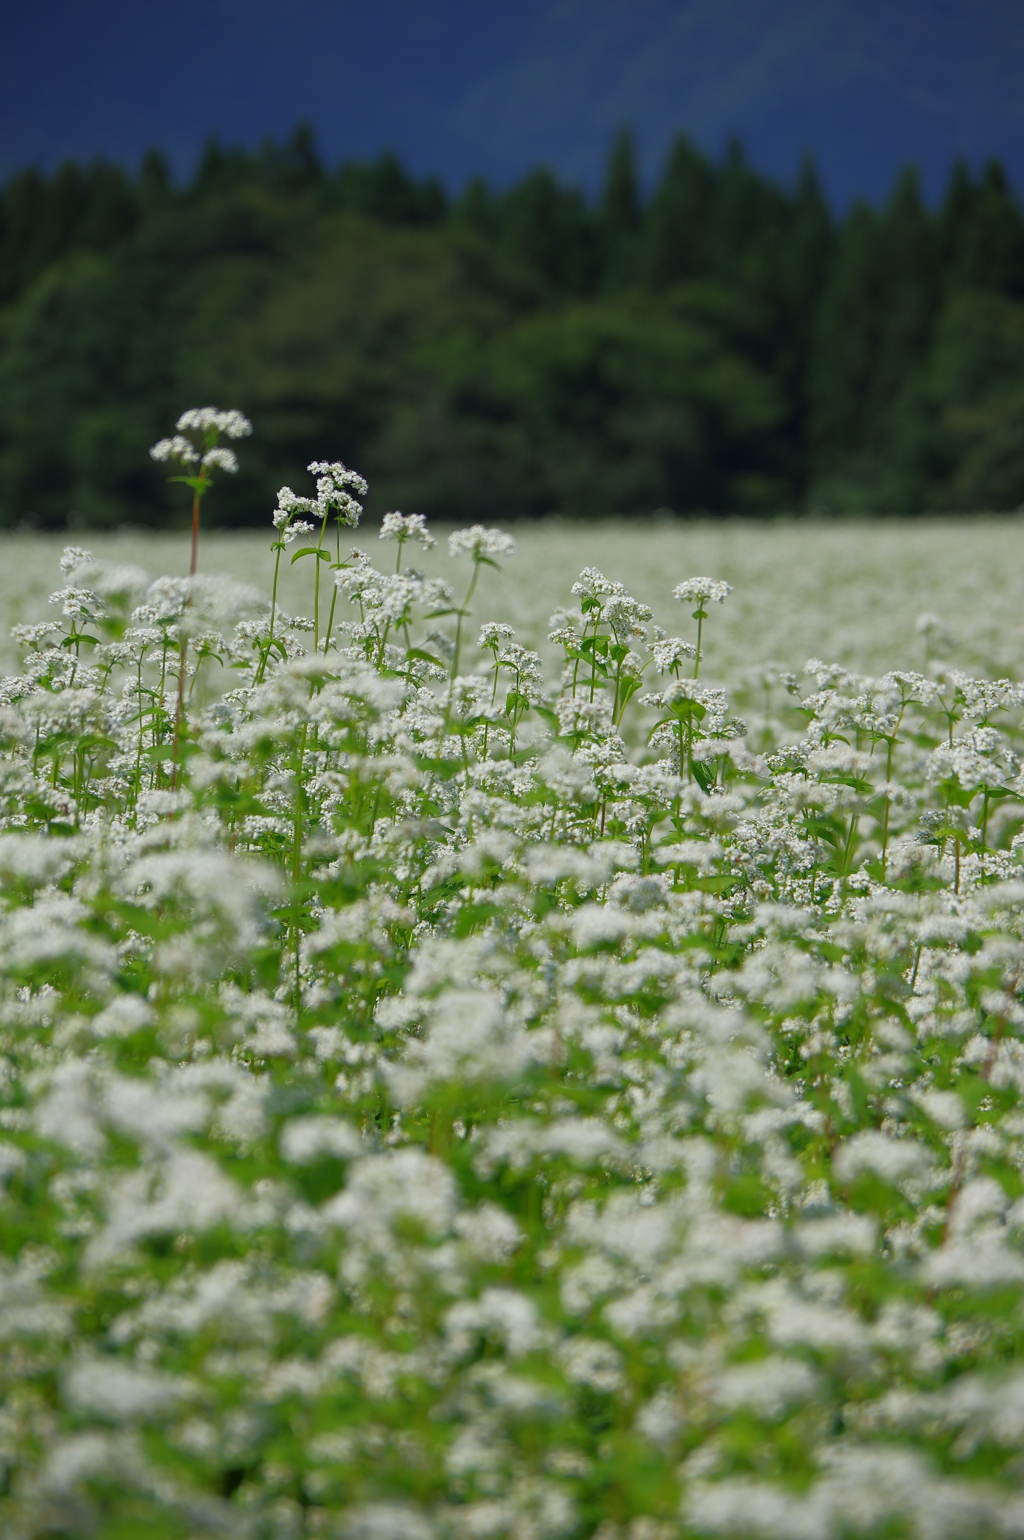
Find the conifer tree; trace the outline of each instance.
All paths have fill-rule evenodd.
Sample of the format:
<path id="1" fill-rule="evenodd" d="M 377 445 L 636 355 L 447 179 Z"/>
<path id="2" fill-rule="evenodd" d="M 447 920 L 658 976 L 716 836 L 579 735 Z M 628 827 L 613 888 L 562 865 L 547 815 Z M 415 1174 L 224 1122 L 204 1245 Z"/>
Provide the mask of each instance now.
<path id="1" fill-rule="evenodd" d="M 561 188 L 550 172 L 543 170 L 531 174 L 509 192 L 502 201 L 500 220 L 501 241 L 508 251 L 554 289 L 569 294 L 587 293 L 593 285 L 598 267 L 599 257 L 592 220 L 579 193 Z"/>
<path id="2" fill-rule="evenodd" d="M 601 220 L 605 245 L 605 282 L 611 287 L 618 287 L 634 278 L 638 248 L 638 237 L 643 219 L 634 140 L 630 131 L 624 130 L 616 136 L 608 161 L 601 203 Z"/>
<path id="3" fill-rule="evenodd" d="M 812 475 L 852 477 L 848 495 L 865 507 L 883 495 L 885 445 L 890 413 L 925 358 L 934 320 L 937 289 L 936 251 L 931 221 L 921 199 L 918 175 L 912 169 L 901 176 L 885 209 L 877 214 L 862 204 L 855 207 L 842 231 L 817 319 L 809 375 L 809 431 Z"/>
<path id="4" fill-rule="evenodd" d="M 1017 298 L 1024 296 L 1024 222 L 1019 205 L 1010 193 L 1002 166 L 993 161 L 986 166 L 979 183 L 974 182 L 966 165 L 961 161 L 955 166 L 938 219 L 938 237 L 946 292 L 970 289 L 993 291 Z"/>
<path id="5" fill-rule="evenodd" d="M 170 169 L 164 155 L 159 149 L 150 148 L 143 157 L 140 167 L 137 182 L 137 192 L 141 208 L 144 213 L 151 213 L 166 205 L 173 192 Z"/>
<path id="6" fill-rule="evenodd" d="M 876 421 L 894 402 L 910 376 L 923 359 L 931 335 L 937 295 L 935 245 L 931 221 L 922 201 L 918 173 L 909 168 L 899 179 L 879 226 L 880 255 L 883 283 L 878 318 L 878 344 L 871 392 L 870 413 Z"/>
<path id="7" fill-rule="evenodd" d="M 657 188 L 651 201 L 645 228 L 645 275 L 649 284 L 656 290 L 680 281 L 693 278 L 707 270 L 707 218 L 713 195 L 713 178 L 707 159 L 681 134 L 673 141 Z"/>

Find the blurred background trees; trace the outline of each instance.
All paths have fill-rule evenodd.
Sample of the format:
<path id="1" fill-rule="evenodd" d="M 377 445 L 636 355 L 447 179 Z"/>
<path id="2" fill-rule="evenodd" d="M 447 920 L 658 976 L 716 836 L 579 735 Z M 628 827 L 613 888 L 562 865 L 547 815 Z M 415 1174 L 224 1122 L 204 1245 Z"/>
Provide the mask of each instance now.
<path id="1" fill-rule="evenodd" d="M 650 193 L 643 193 L 628 135 L 613 144 L 602 194 L 592 201 L 541 169 L 500 193 L 477 180 L 452 200 L 437 182 L 413 180 L 394 157 L 326 170 L 306 129 L 250 155 L 210 143 L 189 186 L 175 187 L 159 154 L 149 154 L 133 177 L 108 164 L 20 173 L 0 193 L 0 522 L 11 528 L 163 523 L 176 506 L 145 452 L 184 406 L 212 401 L 241 408 L 257 425 L 239 478 L 209 501 L 212 522 L 262 522 L 282 481 L 299 486 L 310 457 L 342 457 L 370 478 L 374 511 L 394 506 L 452 518 L 652 512 L 913 511 L 1012 508 L 1024 501 L 1024 219 L 998 163 L 976 175 L 957 165 L 939 208 L 927 208 L 913 172 L 903 174 L 885 206 L 831 214 L 810 165 L 788 190 L 749 168 L 737 144 L 717 163 L 678 139 Z"/>

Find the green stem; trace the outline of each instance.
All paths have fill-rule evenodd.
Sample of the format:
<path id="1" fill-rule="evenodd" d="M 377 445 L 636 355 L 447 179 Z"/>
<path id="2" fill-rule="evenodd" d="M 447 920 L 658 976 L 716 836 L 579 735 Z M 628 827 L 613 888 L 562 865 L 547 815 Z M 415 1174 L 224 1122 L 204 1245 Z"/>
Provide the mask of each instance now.
<path id="1" fill-rule="evenodd" d="M 919 965 L 923 946 L 919 943 L 916 950 L 914 963 L 909 987 L 912 994 L 916 987 Z"/>
<path id="2" fill-rule="evenodd" d="M 463 604 L 458 610 L 454 651 L 452 664 L 448 706 L 450 712 L 454 694 L 454 682 L 457 677 L 461 651 L 463 619 L 468 612 L 470 604 L 474 595 L 479 576 L 480 566 L 479 562 L 474 562 L 474 571 Z"/>
<path id="3" fill-rule="evenodd" d="M 284 549 L 284 540 L 275 543 L 275 562 L 272 586 L 272 603 L 268 637 L 261 654 L 259 667 L 254 681 L 256 685 L 262 683 L 274 638 L 281 555 Z"/>
<path id="4" fill-rule="evenodd" d="M 324 647 L 325 655 L 329 648 L 332 635 L 338 594 L 337 586 L 335 584 L 330 607 L 325 634 Z"/>
<path id="5" fill-rule="evenodd" d="M 177 692 L 172 744 L 171 791 L 176 790 L 180 759 L 182 726 L 184 707 L 184 690 L 186 673 L 187 639 L 183 613 L 181 624 L 182 632 L 180 641 Z M 189 586 L 184 608 L 185 613 L 192 607 L 192 581 L 196 575 L 197 567 L 202 489 L 195 485 L 193 492 Z"/>
<path id="6" fill-rule="evenodd" d="M 326 528 L 328 515 L 325 511 L 316 550 L 315 565 L 316 569 L 314 583 L 314 652 L 319 651 L 319 608 L 320 586 L 320 572 L 321 562 L 320 553 Z"/>
<path id="7" fill-rule="evenodd" d="M 491 704 L 492 708 L 495 704 L 499 678 L 499 665 L 497 649 L 495 646 L 494 653 L 494 679 L 492 689 Z M 486 760 L 488 756 L 490 723 L 486 722 L 484 731 L 482 758 Z"/>
<path id="8" fill-rule="evenodd" d="M 302 871 L 302 837 L 304 805 L 305 801 L 303 779 L 308 723 L 304 721 L 300 734 L 295 763 L 295 803 L 291 873 L 293 890 L 291 910 L 291 927 L 294 956 L 294 976 L 296 1021 L 301 1013 L 301 962 L 298 888 Z"/>
<path id="9" fill-rule="evenodd" d="M 325 655 L 329 647 L 332 634 L 338 595 L 337 580 L 334 584 L 330 609 L 325 637 L 324 651 Z M 339 571 L 341 566 L 340 547 L 340 541 L 341 523 L 339 519 L 336 523 L 336 558 L 335 571 Z"/>
<path id="10" fill-rule="evenodd" d="M 883 874 L 884 875 L 887 858 L 887 848 L 889 833 L 890 809 L 890 801 L 888 785 L 891 780 L 895 739 L 889 739 L 887 744 L 886 787 L 883 812 L 882 845 L 881 858 Z"/>

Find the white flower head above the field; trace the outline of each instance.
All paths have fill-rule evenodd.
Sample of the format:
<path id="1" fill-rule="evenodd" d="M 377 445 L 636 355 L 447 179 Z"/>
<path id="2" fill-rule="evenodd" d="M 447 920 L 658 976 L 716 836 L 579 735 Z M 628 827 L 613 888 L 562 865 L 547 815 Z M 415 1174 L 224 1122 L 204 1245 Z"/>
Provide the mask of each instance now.
<path id="1" fill-rule="evenodd" d="M 307 466 L 308 471 L 317 478 L 316 512 L 324 519 L 333 509 L 339 522 L 353 527 L 358 525 L 363 509 L 351 492 L 365 497 L 369 486 L 363 477 L 340 462 L 326 462 L 314 461 Z"/>
<path id="2" fill-rule="evenodd" d="M 384 514 L 379 536 L 381 540 L 394 538 L 400 545 L 411 540 L 418 542 L 426 549 L 432 549 L 436 544 L 435 538 L 429 531 L 425 517 L 420 514 L 405 515 L 397 511 Z"/>
<path id="3" fill-rule="evenodd" d="M 677 672 L 680 666 L 693 660 L 696 654 L 696 648 L 693 643 L 677 637 L 667 637 L 652 644 L 651 652 L 655 667 L 660 674 Z"/>
<path id="4" fill-rule="evenodd" d="M 222 411 L 212 407 L 185 410 L 178 419 L 175 435 L 158 441 L 150 450 L 150 457 L 157 462 L 175 461 L 183 467 L 199 465 L 204 472 L 217 468 L 233 475 L 238 469 L 238 462 L 233 450 L 216 445 L 220 436 L 235 440 L 252 434 L 252 424 L 237 410 Z"/>
<path id="5" fill-rule="evenodd" d="M 709 602 L 722 603 L 732 591 L 732 585 L 726 582 L 705 577 L 693 577 L 682 582 L 673 589 L 673 597 L 682 602 L 693 602 L 702 607 Z"/>
<path id="6" fill-rule="evenodd" d="M 291 523 L 285 523 L 282 527 L 282 532 L 281 536 L 282 542 L 286 545 L 293 543 L 295 539 L 304 534 L 311 534 L 315 532 L 315 526 L 307 521 L 299 519 Z"/>
<path id="7" fill-rule="evenodd" d="M 636 600 L 627 594 L 612 596 L 604 605 L 603 618 L 620 642 L 630 637 L 646 637 L 647 628 L 653 617 L 653 612 L 649 606 Z"/>
<path id="8" fill-rule="evenodd" d="M 503 647 L 505 643 L 513 640 L 516 634 L 514 628 L 506 623 L 498 622 L 487 622 L 481 627 L 478 639 L 478 646 L 482 649 L 497 650 Z"/>
<path id="9" fill-rule="evenodd" d="M 315 509 L 314 499 L 297 496 L 289 486 L 284 486 L 279 489 L 277 496 L 277 506 L 272 515 L 273 526 L 279 530 L 287 529 L 295 516 L 300 513 L 313 513 Z"/>
<path id="10" fill-rule="evenodd" d="M 585 567 L 571 587 L 571 593 L 575 596 L 589 600 L 596 599 L 603 600 L 608 598 L 625 596 L 626 592 L 623 583 L 607 579 L 596 567 Z"/>
<path id="11" fill-rule="evenodd" d="M 221 435 L 233 439 L 251 436 L 253 430 L 251 422 L 237 409 L 221 410 L 211 407 L 188 409 L 182 413 L 175 425 L 179 433 L 191 431 L 206 435 L 210 434 Z"/>
<path id="12" fill-rule="evenodd" d="M 333 509 L 336 513 L 338 522 L 353 527 L 358 525 L 363 506 L 352 495 L 350 488 L 364 496 L 368 486 L 363 478 L 339 462 L 311 462 L 307 469 L 317 477 L 316 497 L 299 496 L 288 486 L 280 487 L 277 496 L 277 507 L 272 516 L 273 526 L 279 530 L 285 530 L 297 515 L 307 514 L 323 523 Z"/>
<path id="13" fill-rule="evenodd" d="M 457 609 L 456 631 L 449 672 L 450 687 L 447 709 L 452 710 L 461 653 L 463 622 L 470 612 L 469 607 L 476 589 L 481 570 L 484 564 L 497 569 L 496 557 L 512 556 L 516 548 L 512 537 L 499 529 L 478 524 L 450 534 L 448 542 L 449 555 L 453 558 L 462 555 L 470 555 L 473 562 L 472 574 L 462 605 Z"/>
<path id="14" fill-rule="evenodd" d="M 196 464 L 200 459 L 199 452 L 190 440 L 181 435 L 175 435 L 163 439 L 154 444 L 149 452 L 152 459 L 158 462 L 174 460 L 184 466 Z"/>
<path id="15" fill-rule="evenodd" d="M 66 576 L 80 568 L 92 565 L 95 560 L 93 553 L 85 548 L 69 546 L 64 548 L 59 563 L 60 572 Z"/>
<path id="16" fill-rule="evenodd" d="M 697 677 L 702 659 L 703 625 L 708 616 L 707 603 L 722 603 L 732 590 L 731 585 L 726 582 L 701 576 L 685 580 L 674 588 L 673 597 L 682 602 L 693 602 L 696 606 L 692 616 L 697 622 L 697 635 L 694 656 L 693 678 Z"/>
<path id="17" fill-rule="evenodd" d="M 292 558 L 293 563 L 301 558 L 312 557 L 314 562 L 314 613 L 313 617 L 314 651 L 321 649 L 320 611 L 321 563 L 330 559 L 323 545 L 329 516 L 333 510 L 338 525 L 357 526 L 363 510 L 362 505 L 353 494 L 365 495 L 369 487 L 363 477 L 340 462 L 312 461 L 306 469 L 316 477 L 316 498 L 299 496 L 288 486 L 280 487 L 272 522 L 280 537 L 272 546 L 275 556 L 272 586 L 270 626 L 255 683 L 262 683 L 272 649 L 283 645 L 275 636 L 281 556 L 286 546 L 302 533 L 315 534 L 319 525 L 317 544 L 301 548 Z M 334 608 L 332 604 L 327 627 L 328 633 L 333 627 Z M 340 529 L 338 535 L 338 566 L 340 562 Z M 361 553 L 354 553 L 356 560 L 365 560 Z M 308 515 L 315 522 L 311 525 L 302 515 Z M 329 638 L 325 638 L 322 644 L 326 650 Z"/>
<path id="18" fill-rule="evenodd" d="M 512 536 L 494 527 L 477 524 L 455 532 L 449 536 L 448 547 L 450 556 L 470 555 L 474 561 L 491 561 L 496 558 L 509 556 L 515 553 L 515 542 Z"/>
<path id="19" fill-rule="evenodd" d="M 238 459 L 233 450 L 223 446 L 214 446 L 203 455 L 201 463 L 204 468 L 222 470 L 230 474 L 237 474 L 239 467 Z"/>
<path id="20" fill-rule="evenodd" d="M 69 586 L 55 592 L 48 597 L 51 604 L 61 604 L 64 616 L 71 618 L 91 618 L 104 609 L 103 602 L 95 593 L 90 590 L 74 586 Z"/>

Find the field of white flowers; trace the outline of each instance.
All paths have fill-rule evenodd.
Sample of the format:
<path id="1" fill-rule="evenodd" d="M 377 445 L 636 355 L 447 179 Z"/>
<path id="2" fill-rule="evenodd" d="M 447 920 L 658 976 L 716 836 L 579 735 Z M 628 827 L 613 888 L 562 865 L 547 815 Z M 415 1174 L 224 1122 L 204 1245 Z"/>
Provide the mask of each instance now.
<path id="1" fill-rule="evenodd" d="M 679 625 L 671 593 L 681 573 L 717 573 L 733 586 L 733 595 L 714 625 L 714 647 L 707 660 L 716 677 L 735 685 L 747 669 L 772 661 L 800 671 L 809 657 L 824 655 L 850 668 L 883 672 L 889 668 L 919 668 L 934 657 L 988 673 L 1020 673 L 1024 655 L 1024 518 L 979 516 L 974 519 L 927 519 L 870 521 L 696 521 L 518 525 L 516 558 L 500 574 L 484 571 L 476 609 L 512 622 L 521 641 L 550 658 L 548 616 L 567 596 L 583 565 L 598 567 L 647 600 L 662 625 Z M 8 625 L 44 619 L 66 536 L 3 536 L 0 593 L 0 658 L 4 668 L 17 668 L 17 650 L 8 642 Z M 139 533 L 89 534 L 88 545 L 106 565 L 133 565 L 153 577 L 182 571 L 188 560 L 188 535 Z M 218 533 L 203 536 L 203 572 L 229 575 L 265 594 L 270 590 L 265 535 Z M 436 528 L 437 547 L 415 557 L 423 571 L 452 581 L 446 528 Z M 281 574 L 287 604 L 300 611 L 306 601 L 306 573 L 301 564 Z M 937 622 L 930 638 L 917 627 L 928 616 Z M 373 546 L 377 529 L 361 535 Z"/>
<path id="2" fill-rule="evenodd" d="M 713 572 L 733 584 L 734 594 L 715 622 L 715 645 L 706 662 L 715 673 L 734 685 L 748 668 L 772 660 L 799 672 L 811 656 L 823 655 L 852 669 L 883 672 L 892 667 L 922 668 L 929 658 L 950 659 L 981 672 L 1018 675 L 1024 663 L 1024 518 L 979 516 L 972 519 L 754 521 L 737 520 L 572 524 L 524 522 L 515 529 L 517 555 L 500 573 L 483 572 L 476 609 L 515 624 L 521 642 L 539 649 L 547 662 L 556 654 L 547 644 L 549 615 L 566 597 L 583 564 L 593 564 L 651 602 L 663 621 L 673 621 L 671 591 L 680 573 Z M 0 573 L 0 664 L 15 670 L 18 654 L 6 635 L 10 624 L 47 618 L 57 564 L 68 537 L 5 535 Z M 138 532 L 88 535 L 89 548 L 107 565 L 133 565 L 152 577 L 188 566 L 187 536 Z M 270 585 L 266 536 L 249 531 L 203 535 L 203 571 L 231 576 L 266 595 Z M 416 564 L 431 575 L 457 582 L 457 571 L 447 553 L 448 527 L 437 527 L 435 549 L 417 552 Z M 307 604 L 307 574 L 301 564 L 280 575 L 285 601 L 299 611 Z M 373 528 L 354 537 L 370 550 L 378 532 Z M 930 636 L 917 625 L 923 616 L 937 622 Z"/>
<path id="3" fill-rule="evenodd" d="M 308 495 L 283 489 L 258 569 L 251 540 L 205 540 L 195 577 L 144 578 L 130 537 L 65 552 L 53 604 L 39 608 L 38 541 L 8 540 L 0 600 L 19 607 L 17 668 L 0 687 L 0 1533 L 8 1540 L 301 1540 L 583 1540 L 983 1540 L 1024 1536 L 1024 834 L 1024 698 L 1017 526 L 765 527 L 526 530 L 521 545 L 488 526 L 453 532 L 441 553 L 416 515 L 357 531 L 361 482 L 342 465 L 315 465 Z M 238 415 L 198 412 L 159 448 L 201 502 L 213 472 L 231 469 Z M 188 539 L 135 545 L 179 575 L 188 565 Z"/>

